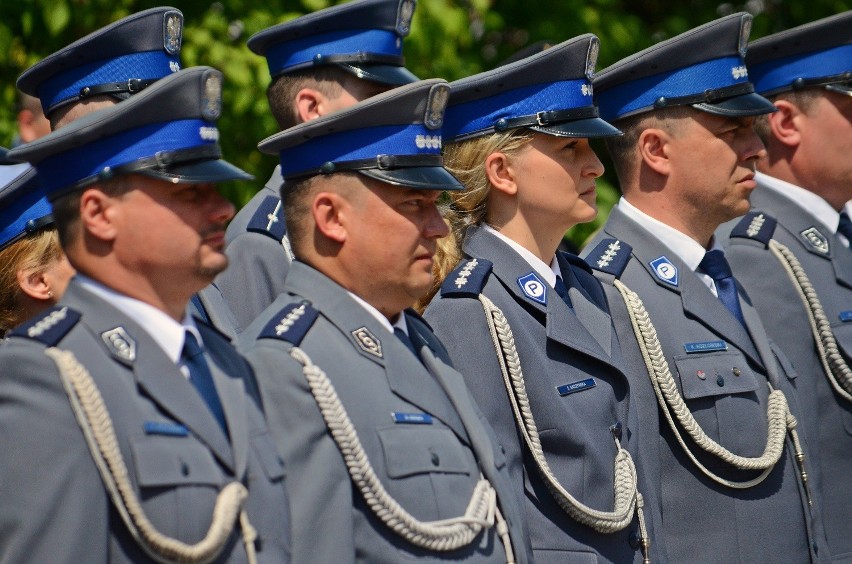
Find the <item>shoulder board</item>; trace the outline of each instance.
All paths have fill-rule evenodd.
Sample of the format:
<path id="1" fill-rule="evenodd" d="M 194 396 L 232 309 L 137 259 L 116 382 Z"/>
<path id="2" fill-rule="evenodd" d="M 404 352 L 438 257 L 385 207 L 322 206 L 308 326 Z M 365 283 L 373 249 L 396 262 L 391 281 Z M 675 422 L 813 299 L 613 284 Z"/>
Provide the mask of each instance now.
<path id="1" fill-rule="evenodd" d="M 762 243 L 767 246 L 773 235 L 777 224 L 777 220 L 765 212 L 753 211 L 745 215 L 732 230 L 730 234 L 731 238 L 735 237 L 751 239 Z"/>
<path id="2" fill-rule="evenodd" d="M 456 297 L 475 297 L 480 294 L 493 265 L 490 261 L 479 258 L 473 258 L 471 259 L 463 260 L 445 279 L 441 287 L 441 296 Z"/>
<path id="3" fill-rule="evenodd" d="M 576 266 L 592 274 L 592 270 L 588 263 L 582 258 L 574 254 L 562 251 L 559 251 L 559 254 L 569 262 L 572 266 Z"/>
<path id="4" fill-rule="evenodd" d="M 285 341 L 298 346 L 319 315 L 319 311 L 312 307 L 308 301 L 297 303 L 289 304 L 272 317 L 271 321 L 265 326 L 257 338 L 270 338 Z"/>
<path id="5" fill-rule="evenodd" d="M 75 326 L 81 317 L 80 313 L 65 306 L 54 306 L 27 321 L 10 332 L 9 336 L 20 337 L 36 340 L 48 346 L 54 346 Z"/>
<path id="6" fill-rule="evenodd" d="M 623 272 L 630 259 L 632 251 L 632 247 L 626 243 L 612 238 L 601 240 L 598 244 L 586 257 L 587 264 L 593 269 L 610 274 L 618 278 Z"/>
<path id="7" fill-rule="evenodd" d="M 286 227 L 283 212 L 283 205 L 280 199 L 273 196 L 266 196 L 251 218 L 247 226 L 247 230 L 267 235 L 280 242 L 286 234 Z"/>

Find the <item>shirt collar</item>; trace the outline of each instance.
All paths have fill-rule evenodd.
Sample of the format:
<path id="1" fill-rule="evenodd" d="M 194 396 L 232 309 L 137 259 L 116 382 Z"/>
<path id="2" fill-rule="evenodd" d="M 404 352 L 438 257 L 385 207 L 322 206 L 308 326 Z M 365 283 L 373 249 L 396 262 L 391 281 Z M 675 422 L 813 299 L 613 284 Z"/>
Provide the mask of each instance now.
<path id="1" fill-rule="evenodd" d="M 84 289 L 94 294 L 126 314 L 145 330 L 175 364 L 179 363 L 183 347 L 185 331 L 191 331 L 201 345 L 202 341 L 192 317 L 186 314 L 180 324 L 164 312 L 146 303 L 118 292 L 96 281 L 78 273 L 76 278 Z"/>
<path id="2" fill-rule="evenodd" d="M 762 186 L 783 197 L 814 216 L 822 224 L 833 233 L 837 233 L 840 214 L 825 200 L 816 194 L 806 189 L 793 184 L 765 174 L 757 172 L 754 179 Z"/>
<path id="3" fill-rule="evenodd" d="M 495 229 L 489 225 L 483 224 L 483 229 L 492 234 L 505 243 L 524 259 L 533 269 L 536 273 L 540 275 L 551 287 L 555 287 L 556 280 L 557 276 L 561 277 L 561 273 L 558 264 L 555 254 L 549 265 L 545 263 L 535 255 L 515 241 Z"/>
<path id="4" fill-rule="evenodd" d="M 347 293 L 360 305 L 378 321 L 384 327 L 391 333 L 394 333 L 394 328 L 398 328 L 408 334 L 407 324 L 405 321 L 405 317 L 402 312 L 398 315 L 396 321 L 392 324 L 389 319 L 385 316 L 376 308 L 357 295 L 347 290 Z"/>

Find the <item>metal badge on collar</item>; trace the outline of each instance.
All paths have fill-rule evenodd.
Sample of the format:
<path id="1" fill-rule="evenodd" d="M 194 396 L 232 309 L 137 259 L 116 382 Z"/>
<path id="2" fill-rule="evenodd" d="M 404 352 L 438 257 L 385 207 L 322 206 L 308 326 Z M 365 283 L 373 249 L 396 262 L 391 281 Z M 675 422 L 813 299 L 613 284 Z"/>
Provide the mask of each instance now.
<path id="1" fill-rule="evenodd" d="M 399 5 L 397 17 L 396 29 L 399 34 L 403 37 L 407 36 L 410 32 L 412 19 L 416 3 L 412 0 L 402 0 Z"/>
<path id="2" fill-rule="evenodd" d="M 799 233 L 811 247 L 819 253 L 827 255 L 830 249 L 828 238 L 824 235 L 815 227 L 811 227 Z"/>
<path id="3" fill-rule="evenodd" d="M 222 104 L 221 100 L 222 96 L 222 78 L 220 74 L 216 72 L 208 71 L 208 73 L 204 78 L 204 91 L 202 103 L 202 116 L 209 121 L 216 121 L 221 115 Z"/>
<path id="4" fill-rule="evenodd" d="M 664 282 L 674 286 L 677 286 L 679 282 L 679 275 L 677 267 L 665 256 L 661 256 L 649 263 L 657 277 Z"/>
<path id="5" fill-rule="evenodd" d="M 172 55 L 176 55 L 181 51 L 182 39 L 183 17 L 181 13 L 176 11 L 169 11 L 164 14 L 163 34 L 164 36 L 164 41 L 163 45 L 166 52 Z"/>
<path id="6" fill-rule="evenodd" d="M 424 124 L 427 128 L 435 130 L 441 128 L 443 123 L 445 110 L 449 99 L 450 91 L 449 86 L 445 84 L 436 84 L 430 88 L 426 112 L 424 118 Z"/>
<path id="7" fill-rule="evenodd" d="M 539 279 L 535 273 L 532 272 L 524 276 L 519 277 L 517 281 L 523 292 L 527 297 L 546 306 L 547 300 L 547 285 Z"/>
<path id="8" fill-rule="evenodd" d="M 126 363 L 131 363 L 135 361 L 136 355 L 136 345 L 135 341 L 126 331 L 123 327 L 120 326 L 102 333 L 101 337 L 112 355 L 118 359 Z"/>
<path id="9" fill-rule="evenodd" d="M 351 332 L 351 333 L 359 347 L 365 352 L 379 358 L 383 358 L 382 346 L 380 339 L 375 336 L 366 326 L 364 326 Z"/>

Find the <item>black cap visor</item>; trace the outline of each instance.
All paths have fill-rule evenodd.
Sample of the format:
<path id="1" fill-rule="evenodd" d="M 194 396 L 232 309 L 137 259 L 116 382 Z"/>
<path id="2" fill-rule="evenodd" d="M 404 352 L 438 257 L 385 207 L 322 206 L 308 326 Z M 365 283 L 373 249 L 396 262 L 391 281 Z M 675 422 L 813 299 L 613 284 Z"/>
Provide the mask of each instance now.
<path id="1" fill-rule="evenodd" d="M 735 96 L 716 102 L 705 102 L 692 104 L 692 107 L 705 112 L 726 117 L 745 117 L 761 115 L 777 111 L 773 103 L 762 96 L 753 92 Z"/>
<path id="2" fill-rule="evenodd" d="M 356 172 L 388 184 L 416 189 L 431 190 L 443 190 L 456 191 L 463 190 L 464 186 L 450 173 L 444 167 L 426 166 L 420 167 L 407 167 L 392 169 L 361 169 Z"/>
<path id="3" fill-rule="evenodd" d="M 852 82 L 846 82 L 844 83 L 837 83 L 826 85 L 824 89 L 844 95 L 848 96 L 852 96 Z"/>
<path id="4" fill-rule="evenodd" d="M 163 168 L 150 168 L 133 171 L 137 173 L 174 183 L 191 183 L 195 184 L 214 183 L 235 180 L 254 180 L 253 176 L 222 159 L 211 159 L 170 166 Z"/>
<path id="5" fill-rule="evenodd" d="M 351 63 L 338 63 L 339 67 L 361 79 L 380 83 L 392 86 L 399 86 L 415 82 L 419 80 L 416 76 L 403 66 L 385 64 Z"/>
<path id="6" fill-rule="evenodd" d="M 618 136 L 622 135 L 621 131 L 604 120 L 597 117 L 552 124 L 530 126 L 529 128 L 534 131 L 549 135 L 561 137 L 588 138 L 598 138 Z"/>

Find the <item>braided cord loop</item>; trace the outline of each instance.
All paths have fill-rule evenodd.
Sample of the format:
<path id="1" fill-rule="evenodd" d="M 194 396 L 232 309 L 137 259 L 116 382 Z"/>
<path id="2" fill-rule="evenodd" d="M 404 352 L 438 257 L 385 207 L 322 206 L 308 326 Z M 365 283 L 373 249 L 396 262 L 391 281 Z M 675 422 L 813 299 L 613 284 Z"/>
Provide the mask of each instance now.
<path id="1" fill-rule="evenodd" d="M 65 390 L 106 489 L 129 531 L 141 548 L 153 559 L 159 562 L 207 563 L 215 560 L 227 542 L 239 517 L 245 549 L 251 564 L 256 563 L 255 547 L 256 531 L 249 521 L 244 506 L 249 492 L 238 480 L 227 484 L 218 494 L 210 527 L 204 538 L 193 546 L 160 533 L 148 519 L 135 492 L 121 452 L 110 415 L 94 380 L 72 352 L 50 347 L 44 353 L 56 363 Z"/>

